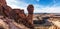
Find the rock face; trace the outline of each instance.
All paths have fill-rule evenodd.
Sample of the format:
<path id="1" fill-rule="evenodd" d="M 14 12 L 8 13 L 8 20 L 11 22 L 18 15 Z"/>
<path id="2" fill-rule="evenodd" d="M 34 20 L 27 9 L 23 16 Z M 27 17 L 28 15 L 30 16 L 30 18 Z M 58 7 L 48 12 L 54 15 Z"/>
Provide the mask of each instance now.
<path id="1" fill-rule="evenodd" d="M 28 17 L 27 15 L 28 24 L 32 25 L 28 27 L 32 28 L 33 27 L 34 29 L 33 25 L 34 27 L 33 22 L 33 16 L 34 6 L 32 5 L 28 5 L 27 9 L 28 11 Z"/>
<path id="2" fill-rule="evenodd" d="M 0 18 L 0 29 L 2 28 L 3 29 L 30 29 L 21 24 L 18 24 L 11 19 L 2 17 L 1 15 Z"/>
<path id="3" fill-rule="evenodd" d="M 28 11 L 28 16 L 25 15 L 24 10 L 18 9 L 13 9 L 9 6 L 7 5 L 6 0 L 0 0 L 0 15 L 4 16 L 5 18 L 8 17 L 10 19 L 7 19 L 7 22 L 9 22 L 9 20 L 13 20 L 12 19 L 16 22 L 20 24 L 22 24 L 31 29 L 34 29 L 33 21 L 31 20 L 33 20 L 33 16 L 34 6 L 32 5 L 28 5 L 27 9 Z M 12 24 L 7 23 L 11 26 L 11 25 L 14 26 L 15 26 L 11 21 Z M 11 29 L 12 29 L 12 28 L 11 27 Z M 14 28 L 13 27 L 13 29 L 14 29 Z"/>
<path id="4" fill-rule="evenodd" d="M 7 5 L 6 0 L 0 0 L 0 5 L 4 5 L 3 6 Z"/>

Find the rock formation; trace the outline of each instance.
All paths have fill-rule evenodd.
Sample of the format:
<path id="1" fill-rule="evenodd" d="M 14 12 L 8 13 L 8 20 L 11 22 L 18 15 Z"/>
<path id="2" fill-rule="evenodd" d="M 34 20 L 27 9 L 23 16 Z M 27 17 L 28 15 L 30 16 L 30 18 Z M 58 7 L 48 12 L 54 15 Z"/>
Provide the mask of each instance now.
<path id="1" fill-rule="evenodd" d="M 11 19 L 7 18 L 8 17 L 4 18 L 3 16 L 0 16 L 0 29 L 2 28 L 7 29 L 30 29 L 26 27 L 22 24 L 19 24 L 15 22 Z"/>
<path id="2" fill-rule="evenodd" d="M 6 0 L 0 0 L 0 15 L 4 16 L 4 18 L 6 18 L 6 17 L 10 19 L 4 19 L 2 20 L 7 20 L 4 22 L 8 23 L 8 24 L 11 28 L 9 29 L 15 29 L 13 28 L 17 29 L 16 24 L 15 26 L 12 22 L 8 22 L 11 20 L 12 21 L 13 20 L 17 23 L 25 25 L 25 27 L 27 27 L 31 29 L 34 29 L 33 20 L 33 16 L 34 6 L 32 5 L 28 5 L 27 9 L 28 13 L 28 16 L 25 15 L 24 10 L 18 9 L 13 9 L 9 6 L 7 5 Z M 11 27 L 12 25 L 13 27 L 14 28 Z M 10 23 L 11 23 L 11 24 L 10 25 Z"/>
<path id="3" fill-rule="evenodd" d="M 33 20 L 33 16 L 34 6 L 32 5 L 28 5 L 27 9 L 28 13 L 27 20 L 28 20 L 28 24 L 32 25 L 28 27 L 32 28 L 33 27 L 34 29 Z"/>
<path id="4" fill-rule="evenodd" d="M 6 0 L 0 0 L 0 6 L 6 6 L 7 5 Z"/>

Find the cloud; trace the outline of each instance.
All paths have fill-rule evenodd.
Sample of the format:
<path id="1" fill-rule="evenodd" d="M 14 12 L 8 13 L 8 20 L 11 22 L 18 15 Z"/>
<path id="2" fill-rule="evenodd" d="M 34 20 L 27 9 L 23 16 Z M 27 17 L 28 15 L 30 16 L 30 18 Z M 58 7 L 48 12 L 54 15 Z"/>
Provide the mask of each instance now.
<path id="1" fill-rule="evenodd" d="M 60 13 L 60 6 L 56 6 L 57 4 L 57 3 L 53 5 L 51 7 L 49 6 L 44 7 L 43 5 L 35 4 L 34 5 L 34 13 Z M 25 13 L 27 13 L 27 9 L 26 9 L 29 4 L 22 1 L 12 0 L 5 0 L 7 1 L 7 5 L 11 6 L 13 8 L 17 8 L 24 9 Z M 40 0 L 35 0 L 38 1 Z M 55 1 L 53 2 L 55 3 Z"/>
<path id="2" fill-rule="evenodd" d="M 14 4 L 18 2 L 15 0 L 5 0 L 7 1 L 7 5 L 11 6 L 13 8 L 17 7 L 18 9 L 18 6 Z"/>
<path id="3" fill-rule="evenodd" d="M 60 7 L 46 7 L 44 8 L 38 9 L 37 11 L 37 9 L 33 12 L 38 13 L 60 13 Z"/>
<path id="4" fill-rule="evenodd" d="M 27 12 L 27 10 L 26 9 L 28 4 L 24 2 L 20 1 L 19 2 L 16 0 L 5 0 L 7 1 L 7 5 L 8 5 L 14 9 L 15 8 L 25 9 L 24 10 L 26 14 Z"/>

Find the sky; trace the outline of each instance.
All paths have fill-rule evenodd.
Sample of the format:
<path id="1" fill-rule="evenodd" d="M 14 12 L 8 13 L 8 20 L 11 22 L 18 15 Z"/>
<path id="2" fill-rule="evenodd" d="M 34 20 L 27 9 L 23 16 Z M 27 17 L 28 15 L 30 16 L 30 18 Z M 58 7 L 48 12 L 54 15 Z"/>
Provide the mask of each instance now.
<path id="1" fill-rule="evenodd" d="M 6 0 L 7 4 L 8 5 L 13 8 L 25 9 L 23 10 L 25 11 L 23 12 L 28 13 L 27 11 L 27 7 L 30 3 L 31 4 L 34 6 L 34 13 L 60 13 L 60 0 Z"/>

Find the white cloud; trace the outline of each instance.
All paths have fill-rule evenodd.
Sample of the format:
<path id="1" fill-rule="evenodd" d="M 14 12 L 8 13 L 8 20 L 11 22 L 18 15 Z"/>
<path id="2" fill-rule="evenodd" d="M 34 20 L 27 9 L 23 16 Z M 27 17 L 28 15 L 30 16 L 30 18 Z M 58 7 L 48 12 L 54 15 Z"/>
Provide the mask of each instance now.
<path id="1" fill-rule="evenodd" d="M 15 0 L 5 0 L 7 1 L 7 5 L 11 6 L 13 8 L 17 7 L 18 9 L 18 6 L 14 4 L 18 2 Z"/>
<path id="2" fill-rule="evenodd" d="M 37 9 L 33 12 L 37 13 L 60 13 L 60 7 L 44 7 L 46 8 Z"/>
<path id="3" fill-rule="evenodd" d="M 19 2 L 15 0 L 5 0 L 7 1 L 7 5 L 8 5 L 14 9 L 15 8 L 25 9 L 24 10 L 26 14 L 27 12 L 26 8 L 28 4 L 24 2 L 21 1 Z M 19 5 L 21 6 L 18 6 Z"/>
<path id="4" fill-rule="evenodd" d="M 34 4 L 35 9 L 34 7 L 34 13 L 60 13 L 60 7 L 56 7 L 55 8 L 56 4 L 51 7 L 47 6 L 48 7 L 43 7 L 42 5 Z M 27 13 L 27 10 L 26 9 L 28 5 L 27 3 L 21 1 L 19 2 L 16 0 L 6 0 L 8 5 L 12 7 L 13 8 L 19 8 L 24 9 L 25 13 Z M 40 0 L 36 0 L 38 1 Z"/>

